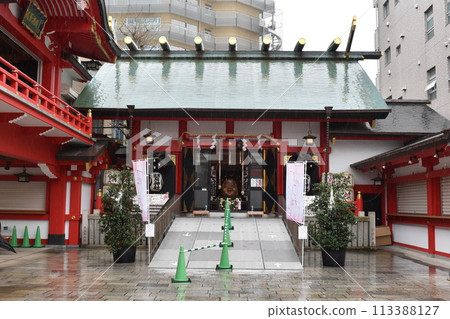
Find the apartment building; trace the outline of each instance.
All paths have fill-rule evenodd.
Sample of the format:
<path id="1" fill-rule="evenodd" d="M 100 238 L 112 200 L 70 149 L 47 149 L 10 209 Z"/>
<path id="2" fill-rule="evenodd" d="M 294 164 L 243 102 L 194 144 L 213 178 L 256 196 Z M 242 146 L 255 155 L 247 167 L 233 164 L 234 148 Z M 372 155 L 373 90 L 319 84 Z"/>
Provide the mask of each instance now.
<path id="1" fill-rule="evenodd" d="M 262 38 L 267 36 L 271 38 L 271 50 L 277 50 L 281 48 L 281 38 L 275 31 L 276 25 L 274 0 L 105 0 L 107 12 L 110 17 L 110 24 L 115 32 L 117 42 L 126 50 L 127 48 L 123 41 L 126 36 L 131 36 L 140 49 L 159 49 L 158 38 L 164 35 L 169 41 L 171 50 L 191 50 L 195 48 L 194 37 L 201 36 L 205 50 L 228 50 L 228 41 L 230 37 L 235 37 L 237 41 L 237 49 L 242 51 L 259 50 Z"/>
<path id="2" fill-rule="evenodd" d="M 375 37 L 376 49 L 384 52 L 383 58 L 379 60 L 379 71 L 377 77 L 377 85 L 383 97 L 387 99 L 427 99 L 431 101 L 431 108 L 450 119 L 450 0 L 375 0 L 374 4 L 377 9 L 377 27 Z"/>

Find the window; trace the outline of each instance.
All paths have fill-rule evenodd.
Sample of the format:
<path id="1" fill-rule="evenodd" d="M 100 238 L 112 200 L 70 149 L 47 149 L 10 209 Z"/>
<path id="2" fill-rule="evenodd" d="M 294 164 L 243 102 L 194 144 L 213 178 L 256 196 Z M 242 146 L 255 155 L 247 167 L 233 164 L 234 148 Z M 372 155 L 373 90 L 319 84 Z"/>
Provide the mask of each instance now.
<path id="1" fill-rule="evenodd" d="M 383 18 L 385 19 L 389 14 L 389 0 L 387 0 L 383 5 Z"/>
<path id="2" fill-rule="evenodd" d="M 450 91 L 450 57 L 448 57 L 447 60 L 447 65 L 448 77 L 448 81 L 449 93 Z"/>
<path id="3" fill-rule="evenodd" d="M 447 20 L 447 24 L 450 24 L 450 0 L 447 0 L 446 9 Z"/>
<path id="4" fill-rule="evenodd" d="M 427 77 L 428 83 L 425 89 L 425 90 L 428 94 L 428 96 L 429 100 L 433 100 L 437 98 L 436 76 L 436 68 L 434 67 L 427 71 Z"/>
<path id="5" fill-rule="evenodd" d="M 434 35 L 434 25 L 433 10 L 433 6 L 429 6 L 431 7 L 426 11 L 425 12 L 426 33 L 426 40 L 430 40 Z"/>
<path id="6" fill-rule="evenodd" d="M 384 52 L 385 60 L 385 65 L 387 65 L 391 63 L 391 50 L 389 46 Z"/>
<path id="7" fill-rule="evenodd" d="M 401 52 L 401 45 L 398 45 L 396 48 L 396 55 L 398 56 Z"/>

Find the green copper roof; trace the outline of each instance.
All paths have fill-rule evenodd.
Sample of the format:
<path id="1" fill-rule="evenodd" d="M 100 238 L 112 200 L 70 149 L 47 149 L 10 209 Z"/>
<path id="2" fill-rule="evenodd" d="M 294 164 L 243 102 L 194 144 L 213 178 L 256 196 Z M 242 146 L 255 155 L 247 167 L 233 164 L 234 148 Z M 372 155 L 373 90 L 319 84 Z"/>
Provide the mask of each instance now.
<path id="1" fill-rule="evenodd" d="M 114 64 L 104 64 L 79 96 L 74 105 L 79 108 L 126 109 L 126 105 L 135 105 L 136 110 L 151 109 L 159 109 L 236 110 L 266 110 L 275 111 L 288 110 L 292 111 L 297 110 L 308 111 L 323 110 L 325 106 L 333 106 L 333 111 L 343 110 L 350 111 L 389 111 L 388 107 L 365 72 L 356 60 L 333 59 L 313 60 L 287 59 L 223 59 L 219 58 L 203 59 L 138 58 L 134 59 L 120 59 Z"/>

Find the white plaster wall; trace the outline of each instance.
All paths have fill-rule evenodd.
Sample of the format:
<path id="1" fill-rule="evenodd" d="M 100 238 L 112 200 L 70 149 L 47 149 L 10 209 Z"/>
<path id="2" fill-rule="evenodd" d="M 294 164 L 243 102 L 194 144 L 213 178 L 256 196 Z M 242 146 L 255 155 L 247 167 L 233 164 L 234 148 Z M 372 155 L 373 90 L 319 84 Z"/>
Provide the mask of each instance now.
<path id="1" fill-rule="evenodd" d="M 270 121 L 257 121 L 255 124 L 254 121 L 236 121 L 234 124 L 234 128 L 235 134 L 252 134 L 258 135 L 260 134 L 265 135 L 269 135 L 274 132 L 273 131 L 273 123 Z"/>
<path id="2" fill-rule="evenodd" d="M 450 167 L 450 157 L 442 157 L 444 158 L 439 158 L 439 164 L 434 167 L 433 169 L 436 170 L 445 169 L 449 167 Z"/>
<path id="3" fill-rule="evenodd" d="M 37 228 L 39 225 L 41 239 L 48 239 L 48 234 L 49 222 L 46 220 L 6 220 L 1 220 L 2 228 L 2 232 L 4 235 L 3 227 L 7 226 L 10 235 L 12 235 L 13 227 L 16 226 L 16 230 L 17 238 L 23 239 L 25 228 L 26 225 L 28 229 L 28 235 L 30 239 L 34 239 L 36 234 Z"/>
<path id="4" fill-rule="evenodd" d="M 69 221 L 65 221 L 65 239 L 68 240 L 69 238 Z"/>
<path id="5" fill-rule="evenodd" d="M 10 175 L 15 175 L 19 174 L 23 172 L 23 167 L 10 167 L 9 171 L 3 168 L 5 167 L 1 167 L 0 170 L 0 175 L 7 175 L 12 176 Z M 36 167 L 37 168 L 26 168 L 26 172 L 31 175 L 34 176 L 42 176 L 44 175 L 40 168 Z"/>
<path id="6" fill-rule="evenodd" d="M 67 182 L 66 185 L 66 197 L 65 210 L 65 214 L 68 215 L 70 214 L 70 209 L 71 191 L 71 182 Z"/>
<path id="7" fill-rule="evenodd" d="M 82 176 L 84 177 L 91 178 L 92 176 L 92 174 L 87 171 L 82 171 Z"/>
<path id="8" fill-rule="evenodd" d="M 304 141 L 303 137 L 307 135 L 309 130 L 309 122 L 298 122 L 290 121 L 288 122 L 282 122 L 282 136 L 283 140 L 288 140 L 290 146 L 303 146 Z M 311 131 L 312 135 L 316 136 L 315 143 L 316 146 L 320 145 L 320 124 L 315 122 L 311 124 Z"/>
<path id="9" fill-rule="evenodd" d="M 91 203 L 92 189 L 92 185 L 87 183 L 82 183 L 81 198 L 81 209 L 80 213 L 81 213 L 86 210 L 89 212 L 91 211 Z"/>
<path id="10" fill-rule="evenodd" d="M 197 121 L 197 123 L 193 121 L 188 121 L 187 126 L 188 131 L 189 133 L 200 134 L 225 134 L 226 130 L 226 122 L 224 121 Z"/>
<path id="11" fill-rule="evenodd" d="M 401 224 L 393 224 L 393 241 L 422 248 L 428 249 L 428 227 L 426 226 L 413 225 Z"/>
<path id="12" fill-rule="evenodd" d="M 157 132 L 167 136 L 170 136 L 174 138 L 178 138 L 178 121 L 156 120 L 142 120 L 141 123 L 141 130 L 144 130 L 146 128 L 150 129 L 153 132 Z"/>
<path id="13" fill-rule="evenodd" d="M 419 162 L 415 164 L 413 164 L 395 169 L 395 177 L 413 175 L 419 173 L 424 173 L 426 172 L 426 168 L 421 165 L 421 159 L 419 159 Z"/>
<path id="14" fill-rule="evenodd" d="M 402 145 L 400 141 L 392 141 L 348 140 L 336 140 L 335 144 L 330 144 L 332 151 L 330 155 L 330 172 L 335 173 L 346 172 L 353 173 L 355 184 L 372 185 L 373 183 L 372 179 L 377 176 L 377 172 L 371 172 L 363 173 L 350 167 L 350 164 L 354 163 L 393 149 Z"/>
<path id="15" fill-rule="evenodd" d="M 435 239 L 436 251 L 442 252 L 445 253 L 450 254 L 450 229 L 448 228 L 436 227 L 435 230 Z"/>

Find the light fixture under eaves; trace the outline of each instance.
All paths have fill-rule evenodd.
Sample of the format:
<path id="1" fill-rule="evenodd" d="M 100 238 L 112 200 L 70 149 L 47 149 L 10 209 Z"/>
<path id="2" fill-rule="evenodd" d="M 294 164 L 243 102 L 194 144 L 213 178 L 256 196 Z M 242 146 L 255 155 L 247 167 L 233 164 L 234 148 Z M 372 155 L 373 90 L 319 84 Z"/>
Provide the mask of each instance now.
<path id="1" fill-rule="evenodd" d="M 308 146 L 312 146 L 314 145 L 314 141 L 316 138 L 316 136 L 312 135 L 311 129 L 311 125 L 309 121 L 309 127 L 308 134 L 302 138 L 305 140 L 305 144 Z"/>
<path id="2" fill-rule="evenodd" d="M 26 172 L 26 168 L 24 166 L 23 172 L 19 174 L 17 174 L 18 180 L 18 182 L 26 182 L 26 183 L 30 182 L 30 177 L 31 175 Z"/>

